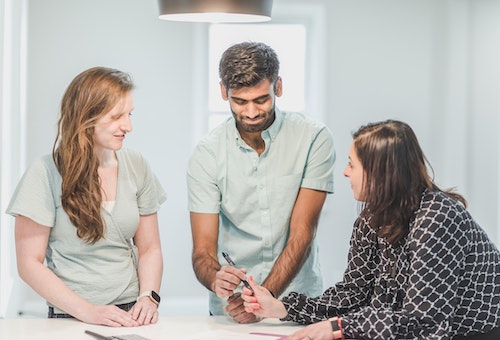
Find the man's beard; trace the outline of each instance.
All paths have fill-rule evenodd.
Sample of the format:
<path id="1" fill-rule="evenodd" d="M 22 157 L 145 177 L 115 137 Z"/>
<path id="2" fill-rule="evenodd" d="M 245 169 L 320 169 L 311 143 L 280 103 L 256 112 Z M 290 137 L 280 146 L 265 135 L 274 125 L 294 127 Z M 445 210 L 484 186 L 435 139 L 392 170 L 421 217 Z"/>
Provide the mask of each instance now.
<path id="1" fill-rule="evenodd" d="M 236 122 L 237 127 L 243 131 L 248 133 L 252 133 L 261 132 L 267 129 L 274 122 L 275 116 L 275 108 L 274 104 L 270 111 L 266 112 L 268 113 L 263 115 L 266 117 L 267 115 L 267 119 L 260 124 L 248 124 L 238 119 L 239 115 L 235 114 L 231 107 L 231 110 L 232 114 Z M 261 115 L 258 116 L 261 117 Z"/>

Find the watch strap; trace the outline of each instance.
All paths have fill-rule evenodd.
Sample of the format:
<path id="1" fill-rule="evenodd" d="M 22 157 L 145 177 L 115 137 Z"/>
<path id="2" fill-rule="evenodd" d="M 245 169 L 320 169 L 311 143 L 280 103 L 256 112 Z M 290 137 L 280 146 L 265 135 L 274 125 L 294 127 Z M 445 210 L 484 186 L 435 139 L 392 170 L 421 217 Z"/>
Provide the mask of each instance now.
<path id="1" fill-rule="evenodd" d="M 161 299 L 160 298 L 159 294 L 154 291 L 150 290 L 152 291 L 146 291 L 142 293 L 138 296 L 136 300 L 138 300 L 143 297 L 149 297 L 151 301 L 157 305 L 159 305 Z"/>

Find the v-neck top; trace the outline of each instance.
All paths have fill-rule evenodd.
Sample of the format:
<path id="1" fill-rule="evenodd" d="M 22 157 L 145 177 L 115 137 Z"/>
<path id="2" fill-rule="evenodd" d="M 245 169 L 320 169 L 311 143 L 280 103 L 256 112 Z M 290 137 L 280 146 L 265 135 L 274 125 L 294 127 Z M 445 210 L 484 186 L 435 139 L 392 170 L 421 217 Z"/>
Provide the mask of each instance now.
<path id="1" fill-rule="evenodd" d="M 118 174 L 116 198 L 113 208 L 108 212 L 103 206 L 101 212 L 105 226 L 104 237 L 94 244 L 88 244 L 77 236 L 75 227 L 71 222 L 61 203 L 61 189 L 62 179 L 56 167 L 51 155 L 46 155 L 30 165 L 16 188 L 6 213 L 14 216 L 22 215 L 29 218 L 39 224 L 52 228 L 50 234 L 46 255 L 47 266 L 72 290 L 93 304 L 105 305 L 127 303 L 135 300 L 139 293 L 139 283 L 137 273 L 137 250 L 132 240 L 139 225 L 140 215 L 155 214 L 166 199 L 166 195 L 160 183 L 141 154 L 132 150 L 124 149 L 116 152 L 118 163 Z"/>

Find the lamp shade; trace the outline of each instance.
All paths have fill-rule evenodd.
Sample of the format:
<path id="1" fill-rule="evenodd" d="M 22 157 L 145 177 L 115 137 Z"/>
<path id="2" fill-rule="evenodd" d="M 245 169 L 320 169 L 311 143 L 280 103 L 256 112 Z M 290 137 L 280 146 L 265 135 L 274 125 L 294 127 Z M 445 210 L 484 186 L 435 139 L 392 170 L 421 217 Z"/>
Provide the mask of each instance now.
<path id="1" fill-rule="evenodd" d="M 165 20 L 180 21 L 203 22 L 220 23 L 243 22 L 262 22 L 271 20 L 272 0 L 158 0 L 160 13 L 159 18 Z"/>

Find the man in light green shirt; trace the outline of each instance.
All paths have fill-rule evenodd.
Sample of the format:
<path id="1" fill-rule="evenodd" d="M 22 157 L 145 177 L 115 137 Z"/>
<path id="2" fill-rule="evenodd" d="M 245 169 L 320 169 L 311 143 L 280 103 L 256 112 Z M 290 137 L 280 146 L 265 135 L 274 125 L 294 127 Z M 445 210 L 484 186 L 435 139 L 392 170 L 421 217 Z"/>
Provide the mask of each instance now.
<path id="1" fill-rule="evenodd" d="M 325 125 L 298 113 L 282 112 L 275 107 L 275 98 L 282 95 L 282 81 L 279 75 L 279 62 L 275 53 L 269 46 L 261 43 L 242 43 L 230 47 L 223 55 L 220 63 L 221 91 L 223 99 L 229 101 L 233 116 L 216 128 L 198 144 L 190 158 L 187 177 L 193 239 L 193 266 L 198 279 L 210 291 L 210 313 L 217 315 L 226 313 L 239 323 L 257 322 L 255 315 L 244 312 L 242 299 L 236 289 L 247 273 L 277 296 L 294 290 L 313 296 L 322 293 L 322 281 L 319 264 L 317 245 L 314 238 L 321 210 L 327 194 L 333 192 L 333 171 L 335 156 L 332 134 Z M 237 267 L 228 266 L 222 256 L 225 251 L 233 258 Z"/>

